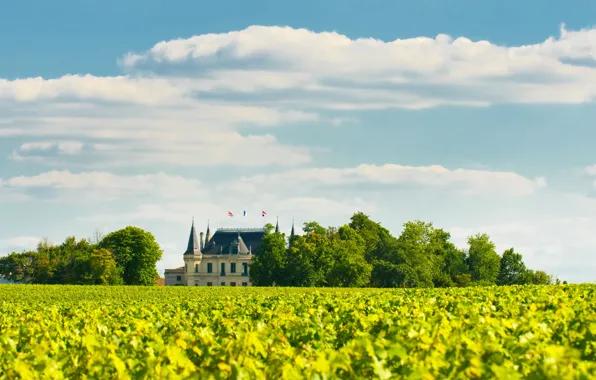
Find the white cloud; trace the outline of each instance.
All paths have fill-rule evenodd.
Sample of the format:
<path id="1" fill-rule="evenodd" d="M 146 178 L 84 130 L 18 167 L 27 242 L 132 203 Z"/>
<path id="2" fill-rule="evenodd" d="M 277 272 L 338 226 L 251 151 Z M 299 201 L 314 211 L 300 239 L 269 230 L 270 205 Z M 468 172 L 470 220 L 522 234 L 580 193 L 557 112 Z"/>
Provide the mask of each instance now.
<path id="1" fill-rule="evenodd" d="M 584 169 L 587 174 L 592 176 L 596 176 L 596 165 L 591 165 L 593 166 L 589 166 Z"/>
<path id="2" fill-rule="evenodd" d="M 527 46 L 500 46 L 487 42 L 439 35 L 434 38 L 420 37 L 386 42 L 370 38 L 351 39 L 341 34 L 283 27 L 252 26 L 243 30 L 160 42 L 147 52 L 127 55 L 121 60 L 122 66 L 131 72 L 118 76 L 68 75 L 58 78 L 0 79 L 0 136 L 36 138 L 14 149 L 13 160 L 33 161 L 50 165 L 106 166 L 151 165 L 159 163 L 192 166 L 229 164 L 236 165 L 299 165 L 311 161 L 310 149 L 280 143 L 272 133 L 248 133 L 240 129 L 246 126 L 270 127 L 291 123 L 324 123 L 336 125 L 355 119 L 347 111 L 398 107 L 416 109 L 448 105 L 477 106 L 514 102 L 579 103 L 592 101 L 596 90 L 596 65 L 584 65 L 576 60 L 594 60 L 596 28 L 569 32 L 562 27 L 560 36 Z M 80 145 L 47 145 L 51 142 L 74 140 Z M 61 153 L 55 157 L 38 154 L 44 150 Z M 329 109 L 342 114 L 320 115 Z"/>
<path id="3" fill-rule="evenodd" d="M 4 239 L 0 239 L 0 252 L 9 253 L 7 252 L 35 249 L 39 243 L 42 239 L 38 237 L 28 236 L 20 236 L 16 237 L 8 238 Z"/>
<path id="4" fill-rule="evenodd" d="M 566 61 L 576 59 L 595 60 L 596 28 L 569 32 L 562 26 L 559 38 L 549 38 L 537 44 L 524 46 L 499 46 L 486 41 L 472 41 L 464 37 L 454 39 L 444 34 L 434 38 L 420 37 L 386 42 L 370 38 L 351 39 L 335 32 L 316 33 L 308 30 L 283 27 L 252 26 L 243 30 L 219 34 L 208 34 L 158 43 L 147 52 L 140 54 L 129 53 L 120 61 L 123 66 L 133 70 L 169 67 L 175 72 L 199 78 L 197 91 L 259 92 L 265 90 L 301 90 L 305 95 L 297 100 L 291 95 L 267 99 L 267 101 L 280 101 L 286 104 L 308 104 L 312 107 L 346 108 L 386 108 L 390 107 L 423 108 L 446 104 L 485 105 L 495 103 L 580 103 L 592 101 L 596 91 L 596 68 Z M 222 62 L 231 69 L 220 69 Z M 242 70 L 248 62 L 251 70 Z"/>
<path id="5" fill-rule="evenodd" d="M 148 78 L 134 78 L 126 76 L 110 77 L 98 77 L 91 75 L 68 75 L 55 79 L 46 79 L 39 77 L 34 78 L 18 79 L 12 81 L 0 79 L 0 100 L 4 99 L 28 102 L 46 100 L 69 100 L 74 99 L 147 104 L 152 105 L 156 104 L 160 105 L 165 102 L 180 101 L 184 96 L 184 91 L 174 86 L 166 79 L 152 77 Z"/>
<path id="6" fill-rule="evenodd" d="M 83 216 L 76 218 L 81 221 L 90 221 L 98 223 L 111 222 L 128 223 L 140 221 L 157 221 L 175 223 L 179 223 L 186 226 L 190 223 L 189 219 L 194 215 L 200 218 L 201 222 L 208 219 L 210 215 L 214 217 L 221 216 L 225 216 L 227 211 L 211 203 L 190 200 L 186 202 L 178 202 L 174 201 L 155 203 L 148 203 L 136 205 L 132 210 L 125 211 L 117 213 L 98 213 L 92 216 Z"/>
<path id="7" fill-rule="evenodd" d="M 15 150 L 11 158 L 17 161 L 31 161 L 54 166 L 66 165 L 92 167 L 99 165 L 115 167 L 138 165 L 167 164 L 191 166 L 205 166 L 222 164 L 257 165 L 294 165 L 309 162 L 311 158 L 309 148 L 282 144 L 270 133 L 238 131 L 244 126 L 270 127 L 286 123 L 301 123 L 318 121 L 318 114 L 288 109 L 278 109 L 245 105 L 231 105 L 193 101 L 192 104 L 181 104 L 177 106 L 155 106 L 121 105 L 98 103 L 85 103 L 89 107 L 57 107 L 56 103 L 29 104 L 6 107 L 7 121 L 0 124 L 0 135 L 8 138 L 22 136 L 37 139 L 27 141 Z M 78 152 L 83 153 L 80 158 L 68 157 Z"/>
<path id="8" fill-rule="evenodd" d="M 406 166 L 394 164 L 376 165 L 363 164 L 352 168 L 312 168 L 293 170 L 273 174 L 245 177 L 227 186 L 240 192 L 255 191 L 264 187 L 286 190 L 297 189 L 311 189 L 315 187 L 343 186 L 361 184 L 390 185 L 411 184 L 423 187 L 446 189 L 466 195 L 485 194 L 516 196 L 529 195 L 546 186 L 545 178 L 528 179 L 514 172 L 501 172 L 484 170 L 460 169 L 451 170 L 438 165 L 428 166 Z"/>
<path id="9" fill-rule="evenodd" d="M 72 173 L 68 171 L 52 171 L 33 176 L 19 176 L 6 179 L 0 179 L 0 187 L 14 191 L 22 191 L 38 189 L 56 190 L 60 199 L 65 199 L 71 202 L 78 200 L 86 201 L 90 198 L 120 199 L 132 196 L 156 196 L 164 198 L 170 198 L 194 196 L 201 196 L 206 197 L 206 193 L 200 181 L 193 179 L 161 173 L 154 174 L 126 176 L 118 175 L 103 171 Z"/>
<path id="10" fill-rule="evenodd" d="M 83 143 L 76 141 L 62 141 L 58 142 L 54 141 L 45 141 L 41 142 L 31 142 L 22 144 L 19 150 L 22 152 L 48 151 L 52 149 L 57 149 L 59 153 L 69 155 L 76 155 L 80 153 L 83 147 Z"/>
<path id="11" fill-rule="evenodd" d="M 334 223 L 347 218 L 357 211 L 372 212 L 378 209 L 376 205 L 357 197 L 338 199 L 331 199 L 315 197 L 271 197 L 267 195 L 257 195 L 259 196 L 233 197 L 218 196 L 217 202 L 208 202 L 192 200 L 184 202 L 174 201 L 140 204 L 133 209 L 120 213 L 98 214 L 91 217 L 80 217 L 80 221 L 92 221 L 96 222 L 115 221 L 166 221 L 185 225 L 189 223 L 189 217 L 195 215 L 199 220 L 204 221 L 210 219 L 213 226 L 229 226 L 244 227 L 274 223 L 277 215 L 292 215 L 298 222 L 316 220 L 326 223 Z M 261 214 L 262 210 L 270 212 L 264 218 Z M 233 211 L 234 217 L 228 217 L 227 211 Z M 243 210 L 247 210 L 247 217 L 242 214 Z M 228 208 L 220 206 L 226 204 Z"/>

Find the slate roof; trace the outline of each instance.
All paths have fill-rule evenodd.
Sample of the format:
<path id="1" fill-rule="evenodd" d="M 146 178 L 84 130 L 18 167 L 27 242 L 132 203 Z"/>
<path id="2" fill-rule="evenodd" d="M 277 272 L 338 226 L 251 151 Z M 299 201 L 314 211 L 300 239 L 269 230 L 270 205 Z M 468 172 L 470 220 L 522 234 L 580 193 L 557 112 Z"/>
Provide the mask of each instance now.
<path id="1" fill-rule="evenodd" d="M 179 268 L 171 269 L 165 269 L 165 273 L 184 273 L 184 267 L 177 267 Z"/>
<path id="2" fill-rule="evenodd" d="M 226 229 L 217 229 L 210 241 L 206 242 L 203 250 L 203 254 L 230 254 L 232 247 L 237 246 L 239 253 L 247 253 L 250 251 L 254 254 L 256 254 L 265 233 L 264 229 L 260 228 L 246 229 L 236 229 L 226 228 Z"/>

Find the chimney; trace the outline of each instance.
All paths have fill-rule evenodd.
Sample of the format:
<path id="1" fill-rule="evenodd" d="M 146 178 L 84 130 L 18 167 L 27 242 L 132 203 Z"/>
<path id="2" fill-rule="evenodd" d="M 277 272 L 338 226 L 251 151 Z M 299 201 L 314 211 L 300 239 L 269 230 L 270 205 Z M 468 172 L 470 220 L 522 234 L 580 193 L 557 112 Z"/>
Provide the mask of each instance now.
<path id="1" fill-rule="evenodd" d="M 200 251 L 203 251 L 204 245 L 204 234 L 202 231 L 200 234 Z"/>

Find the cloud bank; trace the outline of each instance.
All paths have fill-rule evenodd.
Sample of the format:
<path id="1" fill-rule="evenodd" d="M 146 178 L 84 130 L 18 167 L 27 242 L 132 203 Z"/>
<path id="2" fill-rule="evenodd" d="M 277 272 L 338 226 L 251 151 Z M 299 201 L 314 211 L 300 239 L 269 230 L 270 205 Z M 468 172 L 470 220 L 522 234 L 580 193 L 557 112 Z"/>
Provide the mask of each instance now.
<path id="1" fill-rule="evenodd" d="M 68 75 L 58 78 L 0 79 L 0 138 L 32 138 L 14 149 L 13 159 L 60 165 L 92 166 L 98 162 L 113 167 L 135 164 L 149 166 L 158 163 L 192 166 L 233 165 L 255 166 L 270 165 L 296 166 L 311 163 L 313 159 L 310 148 L 280 143 L 270 128 L 297 123 L 307 128 L 320 128 L 322 124 L 336 125 L 341 120 L 358 120 L 358 110 L 395 108 L 418 109 L 441 106 L 486 106 L 505 103 L 545 103 L 574 104 L 592 102 L 596 93 L 596 65 L 592 64 L 596 53 L 596 29 L 569 31 L 562 25 L 559 36 L 526 46 L 500 46 L 493 43 L 443 35 L 386 41 L 370 38 L 351 39 L 336 32 L 320 32 L 276 26 L 252 26 L 242 30 L 160 42 L 146 52 L 126 54 L 118 60 L 125 73 L 119 76 Z M 56 149 L 56 157 L 51 159 L 36 153 Z M 80 145 L 67 147 L 53 141 L 74 140 Z M 85 160 L 67 158 L 80 152 L 84 145 Z M 268 131 L 247 131 L 246 127 L 264 128 Z"/>

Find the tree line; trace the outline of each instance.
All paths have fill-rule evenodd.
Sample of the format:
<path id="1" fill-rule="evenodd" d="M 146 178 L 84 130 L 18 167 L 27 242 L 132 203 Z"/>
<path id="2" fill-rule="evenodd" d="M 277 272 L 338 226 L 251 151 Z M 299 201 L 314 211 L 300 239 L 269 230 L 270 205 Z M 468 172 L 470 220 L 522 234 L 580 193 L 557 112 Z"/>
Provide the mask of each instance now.
<path id="1" fill-rule="evenodd" d="M 399 237 L 392 236 L 388 230 L 361 212 L 354 214 L 347 225 L 325 228 L 316 222 L 303 223 L 304 235 L 287 237 L 283 234 L 275 231 L 271 224 L 266 225 L 263 241 L 251 264 L 249 277 L 255 286 L 337 287 L 438 287 L 494 285 L 551 284 L 559 281 L 543 271 L 528 269 L 524 264 L 522 255 L 511 248 L 499 255 L 487 233 L 469 236 L 467 249 L 459 249 L 451 242 L 449 233 L 428 223 L 416 221 L 406 223 Z M 13 253 L 0 259 L 0 276 L 15 282 L 42 284 L 121 285 L 154 285 L 158 276 L 156 264 L 164 254 L 152 234 L 137 227 L 129 226 L 105 236 L 79 240 L 69 236 L 62 244 L 52 245 L 45 241 L 40 242 L 36 250 Z"/>
<path id="2" fill-rule="evenodd" d="M 13 253 L 0 259 L 0 276 L 14 282 L 38 284 L 120 285 L 154 285 L 158 276 L 156 262 L 161 259 L 163 252 L 151 233 L 136 227 L 130 226 L 102 237 L 98 234 L 94 239 L 82 239 L 78 242 L 74 236 L 66 238 L 62 244 L 56 245 L 50 245 L 46 240 L 39 243 L 36 250 Z"/>
<path id="3" fill-rule="evenodd" d="M 528 269 L 524 263 L 522 255 L 511 248 L 499 255 L 496 251 L 495 245 L 487 234 L 478 234 L 468 237 L 468 248 L 459 249 L 451 242 L 449 233 L 428 223 L 415 221 L 405 223 L 402 233 L 397 237 L 392 236 L 389 231 L 360 211 L 352 216 L 348 225 L 325 228 L 316 222 L 308 222 L 304 224 L 302 236 L 291 236 L 287 241 L 284 234 L 275 231 L 272 225 L 265 225 L 266 232 L 258 253 L 251 264 L 250 275 L 253 284 L 259 286 L 342 287 L 457 287 L 495 285 L 550 284 L 560 282 L 544 271 Z"/>

